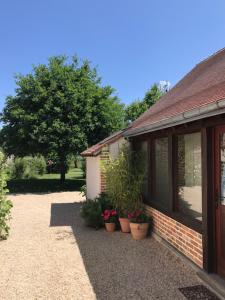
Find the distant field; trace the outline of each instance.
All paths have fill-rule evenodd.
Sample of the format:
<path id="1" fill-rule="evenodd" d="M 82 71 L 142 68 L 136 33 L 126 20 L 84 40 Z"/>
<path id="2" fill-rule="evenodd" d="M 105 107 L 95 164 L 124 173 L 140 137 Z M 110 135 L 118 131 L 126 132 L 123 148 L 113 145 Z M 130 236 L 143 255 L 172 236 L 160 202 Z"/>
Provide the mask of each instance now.
<path id="1" fill-rule="evenodd" d="M 50 192 L 69 191 L 80 191 L 80 188 L 85 184 L 85 180 L 81 169 L 71 168 L 66 175 L 66 179 L 65 183 L 61 184 L 59 180 L 60 178 L 60 174 L 45 174 L 34 179 L 16 179 L 8 181 L 8 188 L 11 194 L 18 193 L 46 193 Z"/>

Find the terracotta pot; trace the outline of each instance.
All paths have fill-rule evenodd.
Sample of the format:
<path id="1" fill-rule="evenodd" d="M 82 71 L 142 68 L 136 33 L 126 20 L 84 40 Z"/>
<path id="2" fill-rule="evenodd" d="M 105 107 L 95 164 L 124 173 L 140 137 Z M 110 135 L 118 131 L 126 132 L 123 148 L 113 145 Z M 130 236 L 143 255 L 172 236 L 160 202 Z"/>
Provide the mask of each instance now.
<path id="1" fill-rule="evenodd" d="M 105 227 L 107 232 L 114 232 L 115 230 L 115 223 L 105 223 Z"/>
<path id="2" fill-rule="evenodd" d="M 131 232 L 133 239 L 138 240 L 140 240 L 146 238 L 148 232 L 149 224 L 150 223 L 141 223 L 143 224 L 135 223 L 130 223 Z"/>
<path id="3" fill-rule="evenodd" d="M 130 223 L 128 219 L 129 218 L 119 218 L 120 225 L 121 227 L 121 231 L 124 233 L 129 233 L 130 231 Z"/>

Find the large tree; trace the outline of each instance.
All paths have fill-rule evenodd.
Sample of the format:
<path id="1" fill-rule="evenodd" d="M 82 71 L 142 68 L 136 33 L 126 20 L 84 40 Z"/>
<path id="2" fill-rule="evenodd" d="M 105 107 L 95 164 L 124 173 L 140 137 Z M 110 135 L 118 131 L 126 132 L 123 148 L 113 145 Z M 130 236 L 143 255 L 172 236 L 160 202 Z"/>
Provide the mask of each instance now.
<path id="1" fill-rule="evenodd" d="M 161 89 L 155 84 L 153 84 L 151 88 L 147 91 L 143 99 L 144 100 L 136 100 L 134 101 L 125 108 L 125 122 L 128 124 L 136 119 L 149 108 L 154 104 L 155 104 L 158 99 L 165 93 L 165 91 Z"/>
<path id="2" fill-rule="evenodd" d="M 15 96 L 7 96 L 6 103 L 2 116 L 2 120 L 4 123 L 1 133 L 1 138 L 4 148 L 8 154 L 23 155 L 41 153 L 47 157 L 51 155 L 57 158 L 61 167 L 61 181 L 65 180 L 66 161 L 70 154 L 77 154 L 88 146 L 97 142 L 123 126 L 124 114 L 123 106 L 114 94 L 114 90 L 109 86 L 102 86 L 101 81 L 97 74 L 96 69 L 91 67 L 88 61 L 80 62 L 77 57 L 72 57 L 71 61 L 66 56 L 58 56 L 49 58 L 47 65 L 42 65 L 34 66 L 32 72 L 26 75 L 16 75 L 16 82 L 17 87 Z"/>

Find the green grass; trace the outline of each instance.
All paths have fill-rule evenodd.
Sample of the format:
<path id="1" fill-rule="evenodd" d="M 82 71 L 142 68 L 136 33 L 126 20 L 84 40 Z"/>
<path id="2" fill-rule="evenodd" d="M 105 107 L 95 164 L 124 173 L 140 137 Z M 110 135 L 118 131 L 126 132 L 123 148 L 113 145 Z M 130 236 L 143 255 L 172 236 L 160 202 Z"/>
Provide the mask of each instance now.
<path id="1" fill-rule="evenodd" d="M 60 178 L 60 174 L 45 174 L 37 178 L 31 179 L 16 179 L 8 181 L 8 188 L 11 194 L 19 193 L 45 193 L 65 191 L 80 191 L 80 188 L 85 184 L 85 180 L 83 177 L 83 172 L 79 169 L 71 168 L 66 175 L 66 179 L 65 183 L 61 184 L 59 180 Z"/>

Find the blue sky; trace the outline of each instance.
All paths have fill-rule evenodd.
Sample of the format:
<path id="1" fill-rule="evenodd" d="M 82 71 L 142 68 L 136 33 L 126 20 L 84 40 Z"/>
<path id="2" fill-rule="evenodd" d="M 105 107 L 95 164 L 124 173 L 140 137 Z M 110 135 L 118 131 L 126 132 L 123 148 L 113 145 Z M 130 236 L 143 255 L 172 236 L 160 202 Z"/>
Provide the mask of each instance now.
<path id="1" fill-rule="evenodd" d="M 123 102 L 128 103 L 143 96 L 146 90 L 155 82 L 162 80 L 169 80 L 173 86 L 176 82 L 198 62 L 221 48 L 225 47 L 225 1 L 212 0 L 173 0 L 169 1 L 163 0 L 67 0 L 8 0 L 0 2 L 0 110 L 2 109 L 6 95 L 14 93 L 15 85 L 13 77 L 15 73 L 25 74 L 31 70 L 32 64 L 45 63 L 49 56 L 61 54 L 71 55 L 76 54 L 80 57 L 89 59 L 97 67 L 104 84 L 109 84 L 115 88 L 119 97 Z"/>

